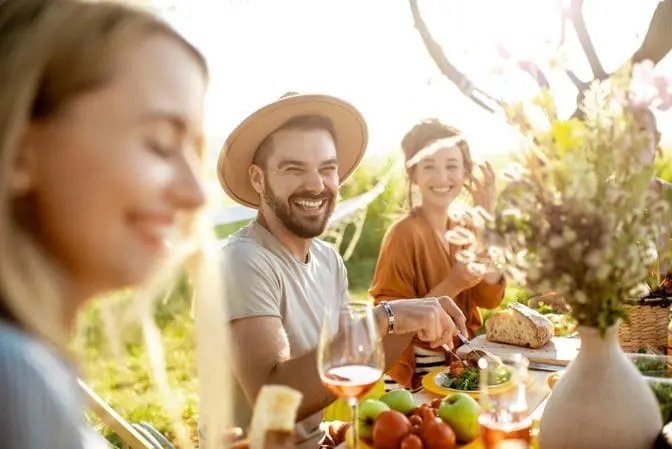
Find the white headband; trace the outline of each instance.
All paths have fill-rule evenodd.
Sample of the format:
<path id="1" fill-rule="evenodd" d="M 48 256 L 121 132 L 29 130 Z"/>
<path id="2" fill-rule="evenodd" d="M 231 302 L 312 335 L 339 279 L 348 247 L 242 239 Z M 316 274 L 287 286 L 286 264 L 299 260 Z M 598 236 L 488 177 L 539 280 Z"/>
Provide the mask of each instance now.
<path id="1" fill-rule="evenodd" d="M 415 154 L 413 157 L 406 162 L 406 168 L 410 168 L 415 165 L 421 160 L 426 157 L 433 154 L 441 149 L 448 148 L 458 147 L 459 143 L 465 142 L 464 136 L 459 135 L 447 138 L 443 138 L 435 141 Z"/>

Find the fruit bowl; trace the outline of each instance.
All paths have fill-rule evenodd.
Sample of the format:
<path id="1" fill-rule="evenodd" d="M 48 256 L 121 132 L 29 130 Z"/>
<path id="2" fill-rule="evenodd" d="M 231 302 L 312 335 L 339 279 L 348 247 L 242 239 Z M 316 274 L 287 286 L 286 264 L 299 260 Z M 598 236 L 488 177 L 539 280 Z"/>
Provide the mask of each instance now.
<path id="1" fill-rule="evenodd" d="M 444 398 L 436 398 L 430 403 L 418 404 L 410 391 L 401 389 L 388 392 L 379 399 L 367 399 L 359 403 L 357 425 L 360 441 L 359 447 L 366 449 L 402 448 L 409 449 L 427 447 L 440 447 L 445 449 L 466 448 L 480 448 L 472 443 L 478 439 L 479 431 L 478 417 L 481 411 L 480 405 L 474 398 L 462 393 L 448 395 Z M 353 447 L 353 438 L 351 425 L 345 423 L 341 426 L 329 428 L 330 434 L 336 443 Z"/>

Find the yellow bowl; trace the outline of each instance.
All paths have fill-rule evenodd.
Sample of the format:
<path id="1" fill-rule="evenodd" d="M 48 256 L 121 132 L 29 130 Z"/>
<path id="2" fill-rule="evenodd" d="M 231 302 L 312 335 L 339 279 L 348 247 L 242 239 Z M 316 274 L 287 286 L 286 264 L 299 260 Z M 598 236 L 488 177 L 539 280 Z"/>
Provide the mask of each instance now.
<path id="1" fill-rule="evenodd" d="M 464 393 L 476 399 L 479 397 L 479 390 L 460 390 L 441 386 L 437 379 L 441 375 L 450 371 L 450 367 L 441 367 L 427 373 L 422 380 L 422 384 L 425 390 L 429 391 L 438 395 L 445 396 L 454 393 Z M 495 386 L 491 386 L 489 390 L 493 394 L 502 393 L 512 388 L 513 384 L 511 380 Z"/>

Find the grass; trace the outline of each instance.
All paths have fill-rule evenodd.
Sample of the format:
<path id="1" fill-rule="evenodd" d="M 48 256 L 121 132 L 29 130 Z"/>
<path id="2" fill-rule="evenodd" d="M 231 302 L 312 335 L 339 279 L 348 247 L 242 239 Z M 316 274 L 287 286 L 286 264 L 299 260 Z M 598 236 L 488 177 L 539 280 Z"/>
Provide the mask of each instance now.
<path id="1" fill-rule="evenodd" d="M 115 356 L 109 343 L 103 337 L 99 303 L 93 303 L 85 313 L 89 329 L 86 337 L 80 343 L 80 352 L 85 378 L 90 386 L 122 416 L 127 420 L 134 423 L 149 422 L 174 442 L 174 434 L 167 414 L 162 406 L 163 400 L 154 388 L 147 352 L 143 344 L 139 327 L 133 324 L 121 329 L 117 337 L 122 342 L 122 354 Z M 181 413 L 181 423 L 188 428 L 192 441 L 197 442 L 198 404 L 195 358 L 194 322 L 190 315 L 190 306 L 184 298 L 175 294 L 166 305 L 160 305 L 157 315 L 157 322 L 161 331 L 168 377 L 174 396 L 180 405 Z M 107 428 L 101 427 L 101 432 L 114 447 L 122 448 L 122 441 Z M 101 425 L 97 419 L 89 415 L 90 421 L 95 425 Z"/>
<path id="2" fill-rule="evenodd" d="M 80 352 L 85 378 L 91 387 L 129 422 L 149 422 L 174 442 L 174 435 L 160 397 L 154 390 L 147 356 L 138 327 L 132 325 L 117 329 L 122 345 L 122 353 L 115 358 L 110 344 L 102 333 L 101 302 L 94 302 L 81 316 L 82 325 L 75 344 Z M 197 443 L 197 411 L 198 403 L 194 353 L 194 322 L 190 316 L 186 292 L 183 286 L 165 303 L 158 306 L 156 316 L 162 334 L 169 380 L 174 394 L 182 407 L 181 423 L 188 428 L 193 441 Z M 381 241 L 388 226 L 405 211 L 407 188 L 402 171 L 397 170 L 386 191 L 369 206 L 366 221 L 354 255 L 346 262 L 352 299 L 365 299 L 369 297 L 367 291 L 374 272 Z M 368 160 L 342 189 L 342 197 L 348 198 L 365 192 L 397 162 L 393 159 L 383 160 Z M 510 285 L 503 306 L 512 301 L 527 302 L 526 291 Z M 664 159 L 657 162 L 657 174 L 668 180 L 672 180 L 672 164 Z M 222 238 L 241 227 L 243 222 L 217 228 L 217 234 Z M 121 440 L 105 428 L 100 429 L 114 447 L 121 448 Z M 118 298 L 110 300 L 119 311 L 128 306 L 128 299 Z M 353 228 L 346 228 L 343 245 L 344 249 L 352 237 Z M 505 164 L 503 160 L 497 161 L 496 172 Z M 483 311 L 485 321 L 493 311 Z M 94 417 L 88 416 L 93 424 L 101 425 Z"/>

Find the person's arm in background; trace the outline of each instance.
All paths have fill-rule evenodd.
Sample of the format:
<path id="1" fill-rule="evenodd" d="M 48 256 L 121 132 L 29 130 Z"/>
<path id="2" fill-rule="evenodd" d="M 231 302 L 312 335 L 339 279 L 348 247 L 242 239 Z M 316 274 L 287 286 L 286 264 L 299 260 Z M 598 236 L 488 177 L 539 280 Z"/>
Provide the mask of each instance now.
<path id="1" fill-rule="evenodd" d="M 505 297 L 506 289 L 506 281 L 504 277 L 498 274 L 495 279 L 484 279 L 475 286 L 472 290 L 473 294 L 472 298 L 476 306 L 486 309 L 494 309 L 500 305 Z"/>

